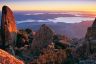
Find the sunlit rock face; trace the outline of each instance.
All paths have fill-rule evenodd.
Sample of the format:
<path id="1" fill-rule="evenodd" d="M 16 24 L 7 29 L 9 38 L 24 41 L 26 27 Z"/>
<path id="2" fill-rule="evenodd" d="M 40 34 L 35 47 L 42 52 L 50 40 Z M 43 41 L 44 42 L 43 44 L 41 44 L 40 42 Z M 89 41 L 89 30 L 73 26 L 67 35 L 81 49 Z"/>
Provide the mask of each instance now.
<path id="1" fill-rule="evenodd" d="M 1 29 L 2 33 L 1 31 L 2 41 L 2 46 L 8 45 L 12 45 L 13 47 L 14 43 L 12 42 L 15 42 L 16 38 L 15 40 L 16 36 L 16 32 L 17 32 L 15 20 L 13 14 L 13 13 L 9 7 L 5 6 L 3 6 L 2 11 L 1 25 Z"/>
<path id="2" fill-rule="evenodd" d="M 47 47 L 51 42 L 52 44 L 52 39 L 54 34 L 52 30 L 47 26 L 44 24 L 40 27 L 40 28 L 38 32 L 36 33 L 35 38 L 34 38 L 31 46 L 32 50 L 41 49 Z"/>
<path id="3" fill-rule="evenodd" d="M 17 59 L 13 56 L 6 52 L 0 49 L 0 64 L 24 64 L 23 61 Z"/>

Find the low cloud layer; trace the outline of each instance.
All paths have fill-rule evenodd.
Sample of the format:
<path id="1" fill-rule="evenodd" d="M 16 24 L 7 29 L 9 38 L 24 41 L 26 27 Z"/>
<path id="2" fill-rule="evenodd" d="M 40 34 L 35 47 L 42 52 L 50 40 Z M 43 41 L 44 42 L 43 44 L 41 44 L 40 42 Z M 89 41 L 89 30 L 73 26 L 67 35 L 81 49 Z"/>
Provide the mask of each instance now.
<path id="1" fill-rule="evenodd" d="M 18 23 L 31 22 L 52 22 L 56 23 L 60 22 L 69 23 L 78 23 L 84 21 L 93 21 L 94 19 L 95 18 L 91 18 L 81 17 L 59 17 L 57 18 L 44 20 L 33 20 L 29 19 L 31 20 L 18 21 L 16 22 Z"/>

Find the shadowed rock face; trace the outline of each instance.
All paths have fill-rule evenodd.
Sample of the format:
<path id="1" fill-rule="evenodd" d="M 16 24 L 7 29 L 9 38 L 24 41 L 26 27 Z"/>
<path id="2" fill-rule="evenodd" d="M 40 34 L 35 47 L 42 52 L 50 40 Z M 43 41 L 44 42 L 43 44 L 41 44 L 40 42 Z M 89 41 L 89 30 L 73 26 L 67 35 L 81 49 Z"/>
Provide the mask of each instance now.
<path id="1" fill-rule="evenodd" d="M 88 28 L 86 36 L 87 39 L 96 39 L 96 17 L 91 27 Z"/>
<path id="2" fill-rule="evenodd" d="M 2 11 L 1 25 L 1 29 L 2 33 L 1 31 L 2 40 L 2 44 L 3 46 L 8 45 L 12 45 L 12 47 L 14 43 L 12 42 L 15 42 L 16 34 L 17 31 L 16 26 L 15 20 L 13 14 L 13 13 L 9 7 L 5 6 L 3 6 Z"/>
<path id="3" fill-rule="evenodd" d="M 96 17 L 93 23 L 92 27 L 96 27 Z"/>
<path id="4" fill-rule="evenodd" d="M 96 19 L 95 19 L 91 27 L 88 28 L 87 33 L 85 38 L 86 40 L 86 49 L 85 47 L 87 56 L 90 54 L 96 53 Z"/>
<path id="5" fill-rule="evenodd" d="M 47 26 L 44 24 L 40 27 L 40 30 L 36 33 L 35 38 L 34 38 L 31 46 L 32 50 L 39 49 L 41 49 L 48 46 L 48 44 L 52 43 L 52 38 L 54 34 L 52 30 Z"/>

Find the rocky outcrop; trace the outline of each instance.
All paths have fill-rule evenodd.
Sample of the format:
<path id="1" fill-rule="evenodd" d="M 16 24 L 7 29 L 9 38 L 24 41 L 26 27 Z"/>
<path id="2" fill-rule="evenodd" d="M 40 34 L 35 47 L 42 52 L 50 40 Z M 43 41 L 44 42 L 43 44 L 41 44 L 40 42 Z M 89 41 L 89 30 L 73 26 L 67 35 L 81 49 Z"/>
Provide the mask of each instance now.
<path id="1" fill-rule="evenodd" d="M 53 41 L 55 44 L 55 48 L 63 48 L 64 49 L 69 45 L 70 39 L 64 35 L 54 35 L 53 37 Z"/>
<path id="2" fill-rule="evenodd" d="M 35 38 L 34 37 L 31 47 L 33 52 L 33 50 L 41 49 L 47 47 L 51 42 L 52 44 L 52 39 L 54 34 L 52 30 L 47 26 L 44 24 L 40 27 L 40 28 L 38 32 L 36 33 Z"/>
<path id="3" fill-rule="evenodd" d="M 17 33 L 17 38 L 16 43 L 16 47 L 21 48 L 19 47 L 23 47 L 28 44 L 29 40 L 28 35 L 25 31 L 21 30 L 20 29 Z"/>
<path id="4" fill-rule="evenodd" d="M 96 17 L 92 25 L 92 27 L 96 27 Z"/>
<path id="5" fill-rule="evenodd" d="M 44 48 L 41 52 L 43 53 L 36 59 L 34 60 L 29 64 L 68 64 L 66 63 L 65 63 L 68 57 L 67 58 L 67 54 L 66 50 L 62 49 L 56 49 L 58 50 L 47 48 L 45 50 Z M 72 63 L 67 63 L 70 64 Z"/>
<path id="6" fill-rule="evenodd" d="M 0 49 L 0 64 L 24 64 L 23 61 L 17 59 L 13 56 L 6 52 Z"/>
<path id="7" fill-rule="evenodd" d="M 88 28 L 87 33 L 85 38 L 86 40 L 86 47 L 87 45 L 86 49 L 87 57 L 89 54 L 93 54 L 96 53 L 96 17 L 91 27 Z"/>
<path id="8" fill-rule="evenodd" d="M 96 39 L 96 17 L 91 27 L 88 28 L 87 33 L 85 38 L 90 39 Z"/>
<path id="9" fill-rule="evenodd" d="M 2 42 L 2 46 L 4 49 L 6 45 L 7 46 L 11 45 L 13 47 L 15 45 L 14 41 L 15 43 L 16 37 L 16 32 L 17 32 L 15 20 L 13 14 L 13 13 L 9 7 L 5 6 L 3 6 L 2 11 L 1 25 L 1 30 Z"/>

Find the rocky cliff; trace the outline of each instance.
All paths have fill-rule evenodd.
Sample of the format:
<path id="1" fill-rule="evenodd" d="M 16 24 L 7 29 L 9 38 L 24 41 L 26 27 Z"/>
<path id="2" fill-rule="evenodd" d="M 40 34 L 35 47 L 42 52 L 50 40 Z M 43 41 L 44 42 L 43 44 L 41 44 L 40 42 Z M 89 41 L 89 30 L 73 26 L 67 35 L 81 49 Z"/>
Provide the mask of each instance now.
<path id="1" fill-rule="evenodd" d="M 88 28 L 85 38 L 86 40 L 86 46 L 87 44 L 86 50 L 87 56 L 88 54 L 92 54 L 96 53 L 96 17 L 91 27 Z"/>
<path id="2" fill-rule="evenodd" d="M 41 49 L 47 47 L 51 42 L 52 44 L 52 38 L 54 34 L 52 30 L 47 26 L 44 24 L 40 27 L 40 28 L 36 34 L 34 39 L 33 40 L 31 47 L 32 47 L 32 50 Z"/>
<path id="3" fill-rule="evenodd" d="M 5 6 L 3 6 L 2 11 L 1 25 L 1 32 L 2 42 L 2 46 L 4 50 L 5 46 L 10 46 L 8 45 L 14 46 L 15 43 L 14 43 L 16 39 L 16 32 L 17 32 L 15 20 L 13 14 L 13 13 L 9 7 Z"/>
<path id="4" fill-rule="evenodd" d="M 89 39 L 94 39 L 95 38 L 96 40 L 96 17 L 91 27 L 89 27 L 86 34 L 86 38 Z"/>

